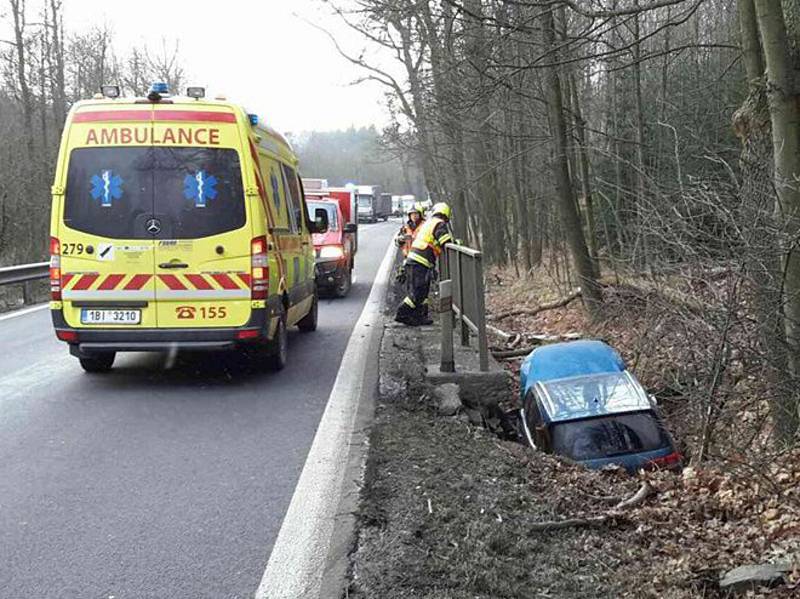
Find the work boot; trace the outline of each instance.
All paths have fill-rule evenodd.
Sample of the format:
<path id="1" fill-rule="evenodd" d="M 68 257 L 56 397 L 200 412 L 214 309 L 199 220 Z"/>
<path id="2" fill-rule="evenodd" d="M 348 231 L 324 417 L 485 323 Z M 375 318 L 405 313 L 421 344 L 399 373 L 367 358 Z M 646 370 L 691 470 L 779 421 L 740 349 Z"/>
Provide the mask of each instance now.
<path id="1" fill-rule="evenodd" d="M 396 312 L 395 321 L 404 324 L 410 324 L 414 319 L 415 313 L 415 309 L 413 309 L 404 302 L 398 307 Z"/>
<path id="2" fill-rule="evenodd" d="M 414 326 L 422 326 L 429 325 L 433 324 L 433 320 L 430 318 L 427 304 L 425 304 L 416 310 L 413 316 Z"/>
<path id="3" fill-rule="evenodd" d="M 411 317 L 401 314 L 397 314 L 394 319 L 395 321 L 396 322 L 410 326 L 413 326 Z"/>

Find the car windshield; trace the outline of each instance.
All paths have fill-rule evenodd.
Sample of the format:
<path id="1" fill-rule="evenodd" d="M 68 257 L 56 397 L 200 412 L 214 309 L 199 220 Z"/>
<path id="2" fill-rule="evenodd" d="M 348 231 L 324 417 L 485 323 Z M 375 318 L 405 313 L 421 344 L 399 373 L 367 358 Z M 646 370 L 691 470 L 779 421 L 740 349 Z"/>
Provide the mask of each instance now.
<path id="1" fill-rule="evenodd" d="M 372 196 L 366 195 L 360 195 L 357 199 L 358 207 L 365 208 L 370 208 L 372 204 Z"/>
<path id="2" fill-rule="evenodd" d="M 162 224 L 161 238 L 173 239 L 205 237 L 240 228 L 245 224 L 245 205 L 239 157 L 234 149 L 194 147 L 107 147 L 74 149 L 70 156 L 64 210 L 64 221 L 67 226 L 83 232 L 119 239 L 145 239 L 152 238 L 146 227 L 147 220 L 156 217 Z"/>
<path id="3" fill-rule="evenodd" d="M 652 412 L 638 412 L 556 423 L 551 429 L 551 440 L 554 453 L 567 456 L 577 461 L 589 460 L 654 450 L 670 446 L 670 442 L 665 430 Z"/>
<path id="4" fill-rule="evenodd" d="M 329 225 L 328 228 L 329 231 L 338 231 L 338 227 L 337 212 L 335 206 L 329 203 L 309 201 L 307 203 L 309 216 L 310 220 L 315 221 L 315 214 L 317 209 L 323 209 L 327 212 Z"/>

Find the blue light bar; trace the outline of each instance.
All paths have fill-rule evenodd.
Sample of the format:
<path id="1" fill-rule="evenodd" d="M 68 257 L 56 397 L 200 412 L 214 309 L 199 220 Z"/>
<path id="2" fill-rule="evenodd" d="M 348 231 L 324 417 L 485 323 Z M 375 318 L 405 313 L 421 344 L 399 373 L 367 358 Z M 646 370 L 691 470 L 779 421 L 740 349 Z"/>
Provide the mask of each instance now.
<path id="1" fill-rule="evenodd" d="M 257 114 L 248 114 L 249 120 L 251 125 L 254 126 L 258 125 L 259 121 L 259 118 Z"/>
<path id="2" fill-rule="evenodd" d="M 164 94 L 168 94 L 169 92 L 168 84 L 164 82 L 155 82 L 151 84 L 149 92 L 152 93 Z"/>

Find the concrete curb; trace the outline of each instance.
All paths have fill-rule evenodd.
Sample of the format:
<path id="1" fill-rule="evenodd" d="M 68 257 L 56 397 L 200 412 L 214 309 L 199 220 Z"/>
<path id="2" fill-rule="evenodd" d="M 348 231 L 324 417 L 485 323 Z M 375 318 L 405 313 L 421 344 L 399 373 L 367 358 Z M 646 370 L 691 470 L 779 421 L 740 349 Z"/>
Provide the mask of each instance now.
<path id="1" fill-rule="evenodd" d="M 395 248 L 390 244 L 379 269 L 369 296 L 349 340 L 332 390 L 282 525 L 274 545 L 259 587 L 255 594 L 255 599 L 310 599 L 318 597 L 331 598 L 329 586 L 334 580 L 326 581 L 323 595 L 323 581 L 341 570 L 341 555 L 336 556 L 345 544 L 348 519 L 341 520 L 341 505 L 347 505 L 347 496 L 355 491 L 358 481 L 351 481 L 346 477 L 352 472 L 353 456 L 353 436 L 363 403 L 373 400 L 378 365 L 370 359 L 380 338 L 384 299 Z"/>

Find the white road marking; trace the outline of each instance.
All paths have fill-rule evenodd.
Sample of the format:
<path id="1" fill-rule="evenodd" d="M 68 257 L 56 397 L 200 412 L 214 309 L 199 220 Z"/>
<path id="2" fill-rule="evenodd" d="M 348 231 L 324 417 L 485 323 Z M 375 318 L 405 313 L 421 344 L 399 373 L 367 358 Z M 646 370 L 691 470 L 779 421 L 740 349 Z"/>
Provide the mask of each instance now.
<path id="1" fill-rule="evenodd" d="M 8 320 L 47 308 L 49 307 L 49 303 L 45 303 L 28 308 L 22 309 L 0 316 L 0 321 Z"/>
<path id="2" fill-rule="evenodd" d="M 306 461 L 256 594 L 255 599 L 310 599 L 319 595 L 322 578 L 334 527 L 335 513 L 340 497 L 355 418 L 363 387 L 364 371 L 369 359 L 370 344 L 363 339 L 372 335 L 381 317 L 381 310 L 395 249 L 390 243 L 379 269 L 366 303 L 349 339 L 338 373 Z"/>

